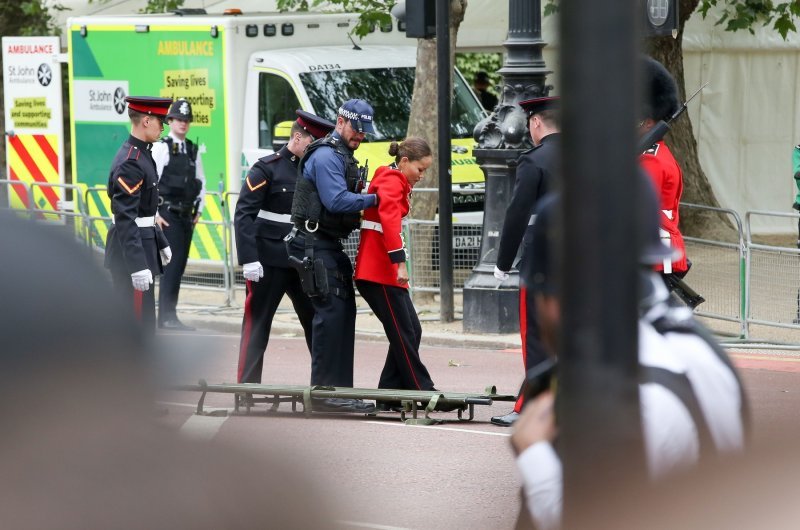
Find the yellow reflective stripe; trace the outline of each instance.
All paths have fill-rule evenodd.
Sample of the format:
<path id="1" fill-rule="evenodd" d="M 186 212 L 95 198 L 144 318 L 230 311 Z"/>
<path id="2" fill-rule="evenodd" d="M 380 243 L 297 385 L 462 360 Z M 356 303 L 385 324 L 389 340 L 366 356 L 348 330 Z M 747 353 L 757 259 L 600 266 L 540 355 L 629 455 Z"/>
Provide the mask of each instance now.
<path id="1" fill-rule="evenodd" d="M 207 259 L 221 261 L 223 256 L 221 246 L 223 243 L 222 230 L 222 226 L 218 225 L 209 225 L 197 224 L 195 232 L 195 236 L 199 238 L 206 255 L 201 255 L 197 245 L 193 244 L 190 253 L 190 257 L 197 259 Z M 206 196 L 205 211 L 210 221 L 218 222 L 222 220 L 221 210 L 217 201 L 217 196 Z M 214 235 L 217 236 L 215 241 Z"/>

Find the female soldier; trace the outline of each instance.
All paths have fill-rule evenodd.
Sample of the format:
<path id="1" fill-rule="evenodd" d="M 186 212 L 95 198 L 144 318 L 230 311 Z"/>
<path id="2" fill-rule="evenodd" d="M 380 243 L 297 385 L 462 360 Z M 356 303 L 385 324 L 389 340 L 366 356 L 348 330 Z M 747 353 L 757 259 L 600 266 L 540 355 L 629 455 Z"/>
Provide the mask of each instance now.
<path id="1" fill-rule="evenodd" d="M 418 390 L 434 390 L 433 382 L 419 355 L 421 336 L 421 325 L 408 291 L 409 274 L 406 264 L 406 251 L 402 234 L 403 218 L 409 213 L 411 189 L 419 181 L 432 162 L 432 152 L 427 142 L 422 138 L 410 137 L 400 143 L 391 142 L 388 153 L 395 157 L 395 163 L 377 168 L 367 193 L 379 195 L 378 206 L 365 209 L 361 226 L 361 238 L 356 260 L 355 277 L 357 287 L 361 295 L 382 323 L 390 344 L 385 365 L 381 374 L 378 388 Z"/>

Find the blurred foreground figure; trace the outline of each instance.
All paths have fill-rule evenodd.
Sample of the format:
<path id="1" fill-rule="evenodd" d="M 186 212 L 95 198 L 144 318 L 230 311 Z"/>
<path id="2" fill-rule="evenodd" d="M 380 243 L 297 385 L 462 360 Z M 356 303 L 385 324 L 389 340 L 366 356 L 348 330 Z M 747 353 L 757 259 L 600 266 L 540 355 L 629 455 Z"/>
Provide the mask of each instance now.
<path id="1" fill-rule="evenodd" d="M 141 335 L 131 321 L 130 308 L 117 300 L 101 268 L 59 228 L 36 225 L 0 211 L 0 300 L 0 334 L 4 341 L 0 354 L 0 415 L 5 420 L 0 446 L 0 529 L 203 529 L 320 528 L 332 526 L 317 514 L 325 513 L 324 503 L 296 472 L 267 458 L 206 443 L 188 441 L 155 424 L 144 354 L 140 348 Z M 307 498 L 314 498 L 314 510 L 308 510 Z"/>
<path id="2" fill-rule="evenodd" d="M 641 315 L 638 324 L 639 390 L 641 409 L 641 421 L 649 476 L 654 482 L 686 471 L 699 462 L 713 461 L 717 456 L 739 454 L 745 447 L 748 418 L 747 401 L 735 370 L 726 354 L 693 318 L 689 310 L 670 308 L 666 288 L 650 269 L 654 263 L 680 257 L 659 238 L 656 198 L 648 182 L 643 177 L 636 218 L 643 230 L 639 248 L 640 278 L 631 278 L 632 288 L 639 282 Z M 521 522 L 530 516 L 540 530 L 553 530 L 561 527 L 563 476 L 556 440 L 557 433 L 553 390 L 547 389 L 534 399 L 521 415 L 511 440 L 523 480 L 528 511 L 523 511 Z M 558 232 L 555 220 L 559 198 L 551 195 L 541 201 L 533 231 L 532 285 L 543 341 L 552 354 L 557 354 L 560 323 L 559 269 L 553 264 L 553 251 Z"/>

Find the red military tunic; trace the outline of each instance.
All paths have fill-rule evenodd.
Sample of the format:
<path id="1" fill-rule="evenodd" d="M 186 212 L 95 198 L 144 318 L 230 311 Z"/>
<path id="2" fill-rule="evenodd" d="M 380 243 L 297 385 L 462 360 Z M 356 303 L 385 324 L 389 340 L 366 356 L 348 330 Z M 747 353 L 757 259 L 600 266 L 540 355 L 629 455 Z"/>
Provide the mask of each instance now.
<path id="1" fill-rule="evenodd" d="M 368 193 L 378 195 L 379 203 L 377 207 L 370 207 L 364 211 L 354 278 L 382 284 L 407 288 L 406 284 L 397 283 L 397 274 L 398 264 L 406 260 L 405 246 L 402 234 L 402 220 L 409 213 L 411 187 L 406 178 L 400 171 L 389 166 L 381 166 L 377 170 L 369 186 Z M 380 225 L 381 232 L 370 227 L 377 228 L 376 223 Z"/>
<path id="2" fill-rule="evenodd" d="M 681 273 L 685 272 L 688 268 L 683 237 L 679 229 L 679 206 L 683 189 L 682 171 L 669 149 L 663 141 L 659 141 L 641 154 L 640 161 L 642 166 L 652 179 L 660 205 L 661 229 L 668 233 L 670 246 L 681 250 L 682 256 L 679 260 L 672 261 L 670 272 L 668 267 L 666 272 Z M 654 267 L 659 271 L 664 271 L 664 264 Z"/>

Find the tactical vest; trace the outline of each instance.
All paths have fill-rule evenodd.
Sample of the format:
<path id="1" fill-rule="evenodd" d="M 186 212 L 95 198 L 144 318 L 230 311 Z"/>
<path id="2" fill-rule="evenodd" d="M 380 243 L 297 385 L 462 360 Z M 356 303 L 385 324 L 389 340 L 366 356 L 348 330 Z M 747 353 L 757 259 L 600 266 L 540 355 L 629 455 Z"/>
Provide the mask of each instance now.
<path id="1" fill-rule="evenodd" d="M 185 143 L 187 153 L 178 153 L 178 146 L 170 136 L 161 140 L 168 146 L 169 158 L 168 164 L 164 166 L 159 182 L 159 195 L 169 201 L 191 204 L 198 198 L 203 184 L 196 177 L 196 170 L 197 146 L 187 139 Z"/>
<path id="2" fill-rule="evenodd" d="M 317 228 L 320 233 L 333 238 L 345 238 L 360 225 L 361 212 L 345 213 L 333 213 L 327 210 L 322 204 L 315 184 L 303 176 L 303 171 L 306 162 L 314 151 L 321 147 L 326 146 L 332 148 L 336 154 L 342 158 L 345 165 L 346 190 L 358 194 L 359 174 L 358 163 L 351 151 L 341 144 L 341 141 L 330 136 L 312 142 L 308 147 L 298 166 L 298 174 L 292 209 L 292 221 L 297 228 L 312 232 Z"/>

